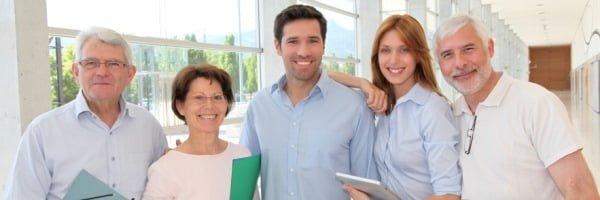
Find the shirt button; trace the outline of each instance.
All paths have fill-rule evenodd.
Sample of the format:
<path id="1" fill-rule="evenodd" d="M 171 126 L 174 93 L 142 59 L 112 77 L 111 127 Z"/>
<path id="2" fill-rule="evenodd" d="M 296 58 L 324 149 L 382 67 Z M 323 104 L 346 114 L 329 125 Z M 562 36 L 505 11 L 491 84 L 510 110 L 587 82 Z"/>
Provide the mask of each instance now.
<path id="1" fill-rule="evenodd" d="M 110 158 L 112 159 L 110 160 L 115 161 L 115 157 L 114 156 Z"/>
<path id="2" fill-rule="evenodd" d="M 291 168 L 288 170 L 293 173 L 295 171 L 293 170 L 295 169 Z"/>
<path id="3" fill-rule="evenodd" d="M 115 188 L 116 186 L 115 182 L 114 184 L 113 182 L 112 187 Z"/>
<path id="4" fill-rule="evenodd" d="M 290 192 L 289 194 L 290 196 L 294 196 L 295 195 L 294 192 Z"/>
<path id="5" fill-rule="evenodd" d="M 294 149 L 297 147 L 293 144 L 289 146 L 293 149 Z"/>
<path id="6" fill-rule="evenodd" d="M 292 125 L 295 126 L 298 124 L 295 122 L 293 122 Z"/>

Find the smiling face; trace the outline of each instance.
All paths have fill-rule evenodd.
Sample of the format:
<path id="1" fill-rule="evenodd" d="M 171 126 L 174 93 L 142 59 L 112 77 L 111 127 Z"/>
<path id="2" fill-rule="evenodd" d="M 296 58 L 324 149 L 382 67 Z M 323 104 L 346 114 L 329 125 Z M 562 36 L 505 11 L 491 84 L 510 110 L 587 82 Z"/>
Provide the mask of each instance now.
<path id="1" fill-rule="evenodd" d="M 103 65 L 93 69 L 85 69 L 77 63 L 74 63 L 71 70 L 75 78 L 82 89 L 87 100 L 92 102 L 107 101 L 113 101 L 118 99 L 123 91 L 135 76 L 136 70 L 134 66 L 132 65 L 122 68 L 109 69 L 107 66 Z M 102 62 L 115 61 L 127 64 L 123 48 L 117 46 L 113 46 L 105 43 L 97 39 L 91 38 L 83 45 L 81 60 L 87 60 L 92 59 Z"/>
<path id="2" fill-rule="evenodd" d="M 320 25 L 316 19 L 300 19 L 287 23 L 283 28 L 283 35 L 280 43 L 275 39 L 275 45 L 277 52 L 283 59 L 288 80 L 308 82 L 317 81 L 319 76 L 319 71 L 324 50 L 324 42 L 321 36 Z"/>
<path id="3" fill-rule="evenodd" d="M 439 41 L 436 51 L 441 70 L 447 82 L 464 95 L 470 95 L 480 91 L 489 78 L 492 72 L 490 61 L 494 53 L 494 44 L 492 40 L 487 41 L 487 48 L 484 47 L 482 39 L 478 36 L 476 31 L 472 25 L 465 25 L 455 33 L 447 36 Z"/>
<path id="4" fill-rule="evenodd" d="M 404 93 L 412 87 L 415 83 L 413 74 L 415 70 L 416 66 L 415 58 L 411 50 L 401 39 L 398 32 L 393 29 L 384 34 L 379 44 L 378 56 L 379 68 L 384 77 L 392 84 L 396 93 Z M 402 92 L 396 91 L 398 90 L 402 90 Z"/>
<path id="5" fill-rule="evenodd" d="M 206 79 L 206 78 L 201 77 L 195 79 L 191 82 L 189 90 L 183 102 L 179 101 L 177 103 L 177 109 L 180 114 L 184 116 L 186 122 L 191 132 L 210 133 L 218 133 L 220 125 L 221 125 L 226 115 L 228 103 L 223 93 L 222 88 L 218 81 Z"/>

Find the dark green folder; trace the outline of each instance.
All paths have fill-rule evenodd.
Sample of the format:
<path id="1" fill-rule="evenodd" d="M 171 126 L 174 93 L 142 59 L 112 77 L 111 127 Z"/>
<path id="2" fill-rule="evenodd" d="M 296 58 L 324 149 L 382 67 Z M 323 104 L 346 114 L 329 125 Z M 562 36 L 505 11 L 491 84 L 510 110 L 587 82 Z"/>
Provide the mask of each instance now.
<path id="1" fill-rule="evenodd" d="M 231 183 L 230 196 L 230 200 L 252 200 L 255 192 L 258 178 L 260 171 L 261 158 L 260 154 L 257 155 L 235 159 L 233 160 L 232 169 Z"/>
<path id="2" fill-rule="evenodd" d="M 104 183 L 95 177 L 85 170 L 82 170 L 72 183 L 68 191 L 63 200 L 127 200 L 126 198 L 112 189 Z"/>

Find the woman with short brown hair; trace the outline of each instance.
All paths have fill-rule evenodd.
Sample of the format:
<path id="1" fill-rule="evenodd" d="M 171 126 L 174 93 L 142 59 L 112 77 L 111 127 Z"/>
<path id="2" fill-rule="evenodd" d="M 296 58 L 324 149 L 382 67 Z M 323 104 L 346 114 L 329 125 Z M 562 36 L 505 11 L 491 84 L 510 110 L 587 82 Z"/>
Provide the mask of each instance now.
<path id="1" fill-rule="evenodd" d="M 149 180 L 143 199 L 229 199 L 232 159 L 250 156 L 249 150 L 243 146 L 225 141 L 219 138 L 219 128 L 224 119 L 231 109 L 234 101 L 230 76 L 223 70 L 211 65 L 204 64 L 202 65 L 191 65 L 182 69 L 176 76 L 172 86 L 172 110 L 178 118 L 184 121 L 188 128 L 189 134 L 188 139 L 173 150 L 169 151 L 149 168 L 148 176 Z"/>

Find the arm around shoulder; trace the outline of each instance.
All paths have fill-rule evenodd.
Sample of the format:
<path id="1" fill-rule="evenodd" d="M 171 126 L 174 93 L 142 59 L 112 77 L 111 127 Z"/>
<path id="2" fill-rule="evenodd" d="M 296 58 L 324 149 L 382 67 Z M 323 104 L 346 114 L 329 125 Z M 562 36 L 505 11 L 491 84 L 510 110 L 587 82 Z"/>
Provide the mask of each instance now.
<path id="1" fill-rule="evenodd" d="M 366 96 L 367 100 L 367 104 L 374 112 L 381 113 L 386 111 L 388 104 L 387 105 L 388 99 L 387 94 L 382 90 L 366 79 L 339 72 L 327 72 L 330 78 L 337 82 L 349 87 L 359 88 Z"/>

